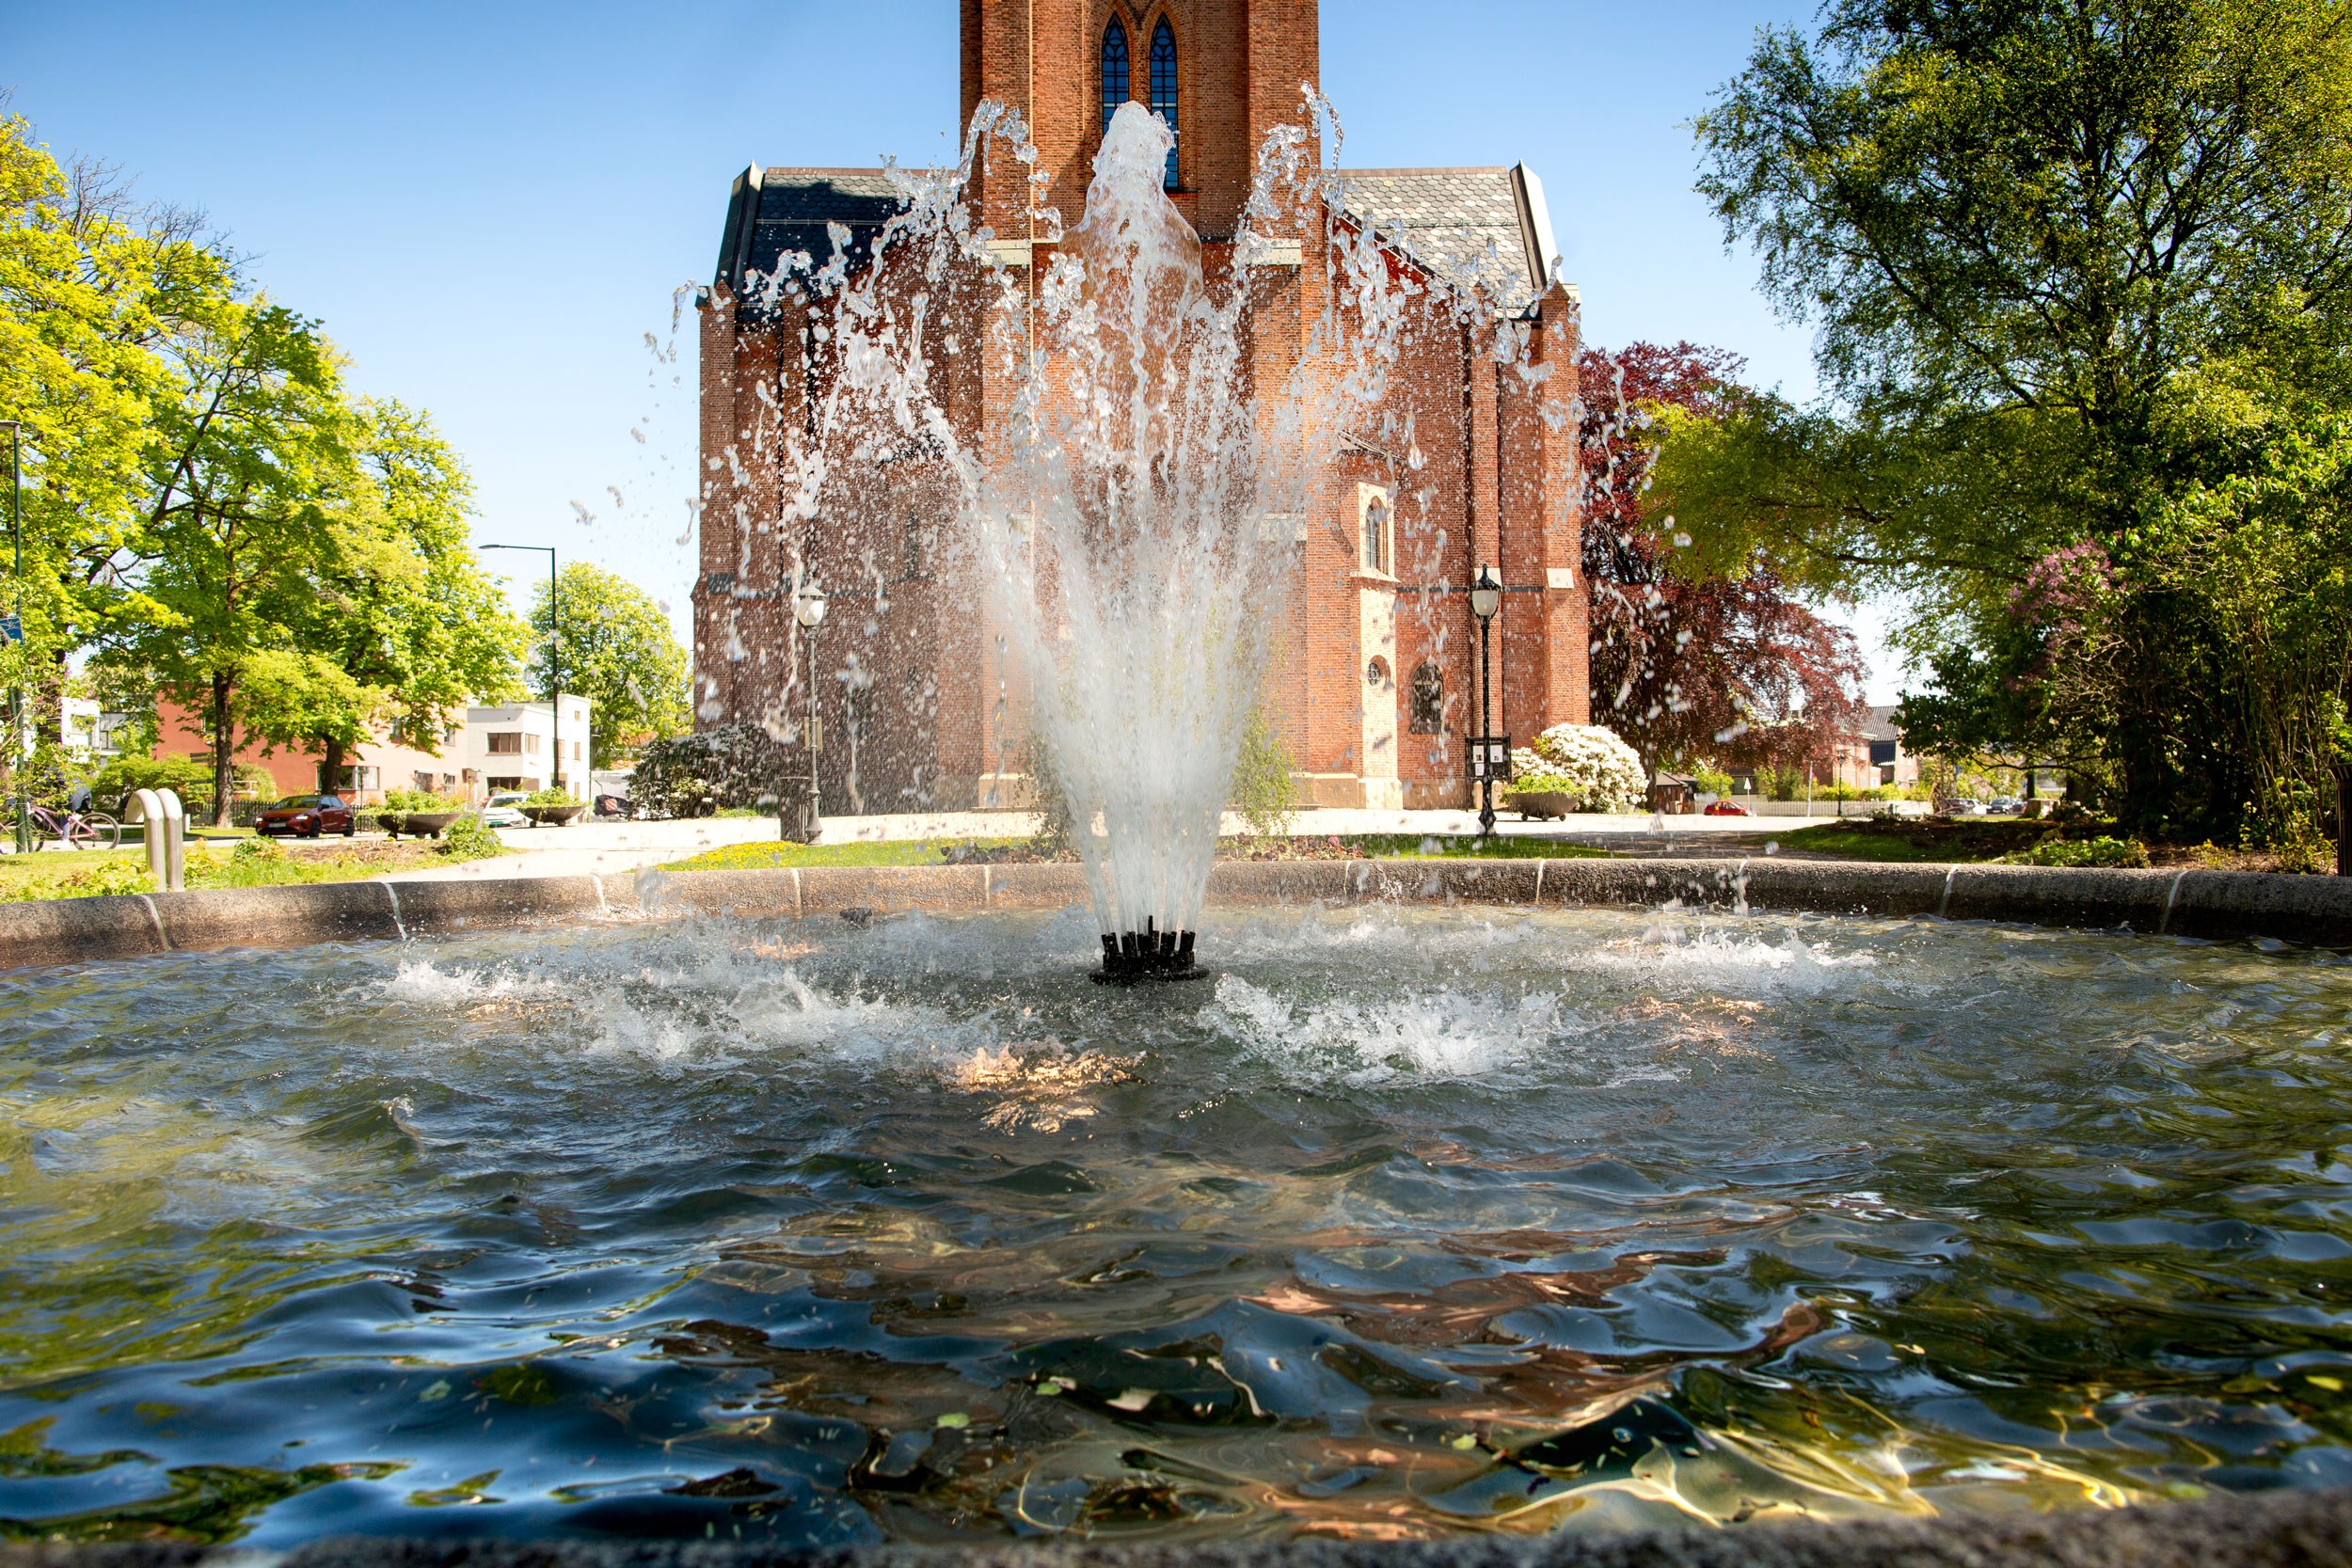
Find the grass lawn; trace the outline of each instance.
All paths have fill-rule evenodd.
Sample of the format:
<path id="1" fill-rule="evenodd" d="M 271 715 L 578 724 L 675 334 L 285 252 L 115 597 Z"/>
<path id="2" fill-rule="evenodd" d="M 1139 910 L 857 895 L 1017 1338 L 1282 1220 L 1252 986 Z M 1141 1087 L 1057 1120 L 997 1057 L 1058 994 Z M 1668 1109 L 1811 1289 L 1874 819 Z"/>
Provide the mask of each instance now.
<path id="1" fill-rule="evenodd" d="M 191 840 L 187 845 L 184 863 L 187 888 L 255 887 L 346 881 L 404 870 L 449 864 L 476 857 L 440 853 L 432 843 L 412 841 L 294 847 L 269 843 L 262 852 L 245 852 Z M 30 855 L 0 854 L 0 902 L 153 892 L 143 847 L 111 852 L 44 850 Z"/>
<path id="2" fill-rule="evenodd" d="M 718 847 L 659 868 L 667 871 L 738 870 L 786 867 L 922 865 L 977 862 L 1022 863 L 1046 859 L 1030 851 L 1031 840 L 1011 838 L 932 839 L 877 842 L 862 841 L 807 846 L 783 842 L 741 844 Z M 1303 837 L 1287 839 L 1229 838 L 1219 841 L 1220 859 L 1291 860 L 1479 858 L 1611 858 L 1606 850 L 1523 838 L 1425 838 L 1412 834 Z"/>
<path id="3" fill-rule="evenodd" d="M 2030 847 L 2054 832 L 2048 822 L 2012 819 L 1929 822 L 1911 819 L 1861 819 L 1793 831 L 1779 837 L 1781 848 L 1870 862 L 1944 863 L 1986 862 Z"/>

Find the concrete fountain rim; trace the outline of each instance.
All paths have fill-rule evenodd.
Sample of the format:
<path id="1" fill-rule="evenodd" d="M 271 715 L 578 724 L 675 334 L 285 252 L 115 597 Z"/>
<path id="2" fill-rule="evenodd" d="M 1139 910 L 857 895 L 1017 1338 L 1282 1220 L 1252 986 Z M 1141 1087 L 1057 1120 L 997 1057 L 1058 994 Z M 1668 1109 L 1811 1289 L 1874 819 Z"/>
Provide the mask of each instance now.
<path id="1" fill-rule="evenodd" d="M 2352 879 L 2193 869 L 2132 870 L 1751 860 L 1539 860 L 1220 862 L 1210 876 L 1213 905 L 1480 905 L 1505 909 L 1649 908 L 1997 922 L 2212 940 L 2256 939 L 2311 947 L 2352 949 Z M 715 916 L 770 918 L 1057 909 L 1086 902 L 1082 869 L 1070 864 L 826 867 L 424 881 L 384 880 L 27 901 L 0 905 L 0 971 L 197 952 L 383 940 L 569 922 Z"/>

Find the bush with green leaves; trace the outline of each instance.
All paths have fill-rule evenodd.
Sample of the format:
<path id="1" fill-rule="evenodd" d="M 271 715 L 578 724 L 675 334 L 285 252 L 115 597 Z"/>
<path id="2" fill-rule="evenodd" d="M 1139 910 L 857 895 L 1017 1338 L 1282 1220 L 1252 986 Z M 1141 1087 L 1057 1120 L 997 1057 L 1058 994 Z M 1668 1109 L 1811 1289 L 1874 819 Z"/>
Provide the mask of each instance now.
<path id="1" fill-rule="evenodd" d="M 506 853 L 506 846 L 480 816 L 469 814 L 461 816 L 444 828 L 435 847 L 435 853 L 451 860 L 484 858 Z"/>
<path id="2" fill-rule="evenodd" d="M 1732 792 L 1734 781 L 1728 773 L 1706 769 L 1698 769 L 1689 774 L 1694 792 L 1726 796 Z"/>
<path id="3" fill-rule="evenodd" d="M 631 777 L 630 799 L 637 808 L 684 817 L 729 807 L 772 808 L 787 790 L 787 753 L 785 747 L 757 723 L 723 726 L 647 742 L 642 750 Z"/>
<path id="4" fill-rule="evenodd" d="M 2102 835 L 2083 840 L 2052 839 L 2008 858 L 2014 863 L 2056 867 L 2104 867 L 2146 868 L 2151 863 L 2146 846 L 2136 840 Z"/>
<path id="5" fill-rule="evenodd" d="M 1252 709 L 1242 734 L 1230 792 L 1232 809 L 1242 817 L 1255 835 L 1277 836 L 1288 833 L 1297 808 L 1298 795 L 1292 753 L 1262 706 Z"/>
<path id="6" fill-rule="evenodd" d="M 560 786 L 551 786 L 534 791 L 527 796 L 522 803 L 526 806 L 555 807 L 575 806 L 584 803 L 566 788 Z"/>
<path id="7" fill-rule="evenodd" d="M 468 802 L 460 798 L 421 789 L 394 789 L 387 792 L 382 805 L 385 811 L 398 813 L 415 812 L 427 813 L 460 811 L 466 809 Z"/>

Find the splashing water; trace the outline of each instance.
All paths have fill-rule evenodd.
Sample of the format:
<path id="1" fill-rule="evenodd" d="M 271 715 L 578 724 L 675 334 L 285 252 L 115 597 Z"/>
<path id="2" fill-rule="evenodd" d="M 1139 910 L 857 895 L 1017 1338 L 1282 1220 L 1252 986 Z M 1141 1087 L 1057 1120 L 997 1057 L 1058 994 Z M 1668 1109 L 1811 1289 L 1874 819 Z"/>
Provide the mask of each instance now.
<path id="1" fill-rule="evenodd" d="M 1025 700 L 1045 768 L 1066 805 L 1111 969 L 1122 939 L 1145 968 L 1185 969 L 1242 734 L 1261 696 L 1282 593 L 1296 572 L 1314 476 L 1390 385 L 1406 299 L 1420 295 L 1371 226 L 1330 222 L 1337 190 L 1320 174 L 1315 130 L 1281 127 L 1265 140 L 1237 235 L 1213 258 L 1162 189 L 1170 132 L 1140 104 L 1122 106 L 1107 126 L 1080 221 L 1065 234 L 1032 174 L 1024 216 L 1054 255 L 1033 288 L 971 204 L 975 175 L 1007 149 L 1024 168 L 1037 163 L 1017 114 L 983 103 L 958 167 L 917 176 L 893 170 L 906 203 L 853 266 L 846 230 L 826 267 L 787 269 L 767 283 L 770 298 L 809 305 L 810 341 L 824 344 L 836 372 L 801 431 L 782 429 L 786 518 L 804 523 L 915 498 L 954 519 L 1013 670 L 1000 677 L 995 721 Z M 1329 240 L 1319 320 L 1307 322 L 1288 363 L 1269 364 L 1254 314 L 1299 266 L 1296 235 L 1313 223 Z M 1003 418 L 958 420 L 975 388 L 1002 389 Z M 893 470 L 885 504 L 873 474 Z"/>

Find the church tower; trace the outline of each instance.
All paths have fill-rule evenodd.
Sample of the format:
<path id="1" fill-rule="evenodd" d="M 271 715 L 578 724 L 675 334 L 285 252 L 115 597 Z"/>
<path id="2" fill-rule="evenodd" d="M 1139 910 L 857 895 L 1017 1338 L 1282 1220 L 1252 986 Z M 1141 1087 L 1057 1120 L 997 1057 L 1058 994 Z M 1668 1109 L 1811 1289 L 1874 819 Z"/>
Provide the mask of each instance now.
<path id="1" fill-rule="evenodd" d="M 1257 149 L 1269 130 L 1303 119 L 1301 88 L 1319 83 L 1318 8 L 1315 0 L 961 0 L 961 123 L 985 98 L 1006 103 L 1028 119 L 1052 201 L 1066 223 L 1075 224 L 1104 127 L 1119 103 L 1134 100 L 1160 114 L 1178 134 L 1167 188 L 1179 210 L 1207 243 L 1231 239 L 1249 190 Z M 999 164 L 983 182 L 986 216 L 1001 236 L 1016 237 L 1019 168 Z"/>

